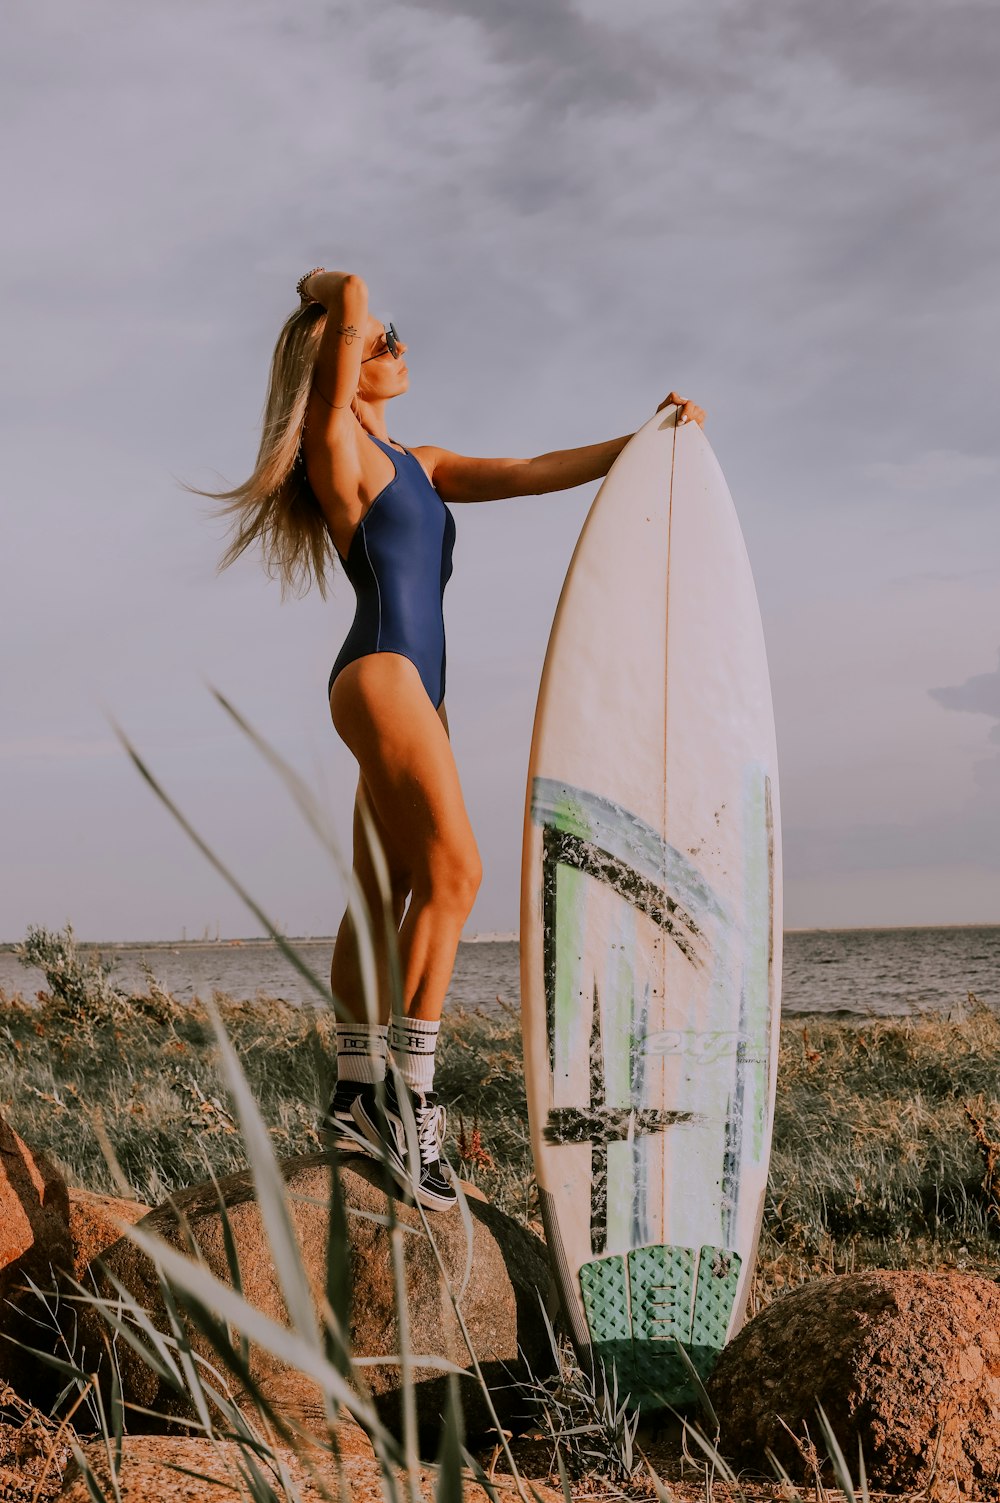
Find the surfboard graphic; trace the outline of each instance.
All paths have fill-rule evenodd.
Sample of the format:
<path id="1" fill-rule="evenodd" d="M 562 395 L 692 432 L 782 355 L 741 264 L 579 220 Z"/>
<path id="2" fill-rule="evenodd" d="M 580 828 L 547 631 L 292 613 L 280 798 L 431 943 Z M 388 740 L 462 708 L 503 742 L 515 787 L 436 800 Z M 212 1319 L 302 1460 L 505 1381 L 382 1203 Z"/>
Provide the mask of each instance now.
<path id="1" fill-rule="evenodd" d="M 743 1316 L 759 1231 L 770 1147 L 780 990 L 780 871 L 774 727 L 760 618 L 746 553 L 728 490 L 704 435 L 694 426 L 677 429 L 671 408 L 640 429 L 609 473 L 585 523 L 560 599 L 542 677 L 529 767 L 522 887 L 522 1004 L 529 1111 L 542 1214 L 569 1328 L 581 1354 L 617 1366 L 620 1389 L 642 1405 L 686 1402 L 692 1395 L 679 1344 L 704 1376 Z"/>

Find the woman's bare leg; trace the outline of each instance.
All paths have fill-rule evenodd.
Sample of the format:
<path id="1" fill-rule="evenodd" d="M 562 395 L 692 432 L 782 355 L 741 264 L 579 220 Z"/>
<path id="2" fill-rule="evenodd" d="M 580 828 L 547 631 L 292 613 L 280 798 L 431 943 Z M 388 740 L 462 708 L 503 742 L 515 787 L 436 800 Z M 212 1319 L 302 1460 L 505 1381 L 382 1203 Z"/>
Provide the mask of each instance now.
<path id="1" fill-rule="evenodd" d="M 391 920 L 393 930 L 398 932 L 410 887 L 409 876 L 373 806 L 362 776 L 356 795 L 353 826 L 353 866 L 370 918 L 375 953 L 378 994 L 375 1004 L 373 1022 L 386 1023 L 389 1017 L 391 992 L 387 927 L 383 906 L 384 899 L 377 877 L 363 812 L 366 812 L 380 842 L 389 872 Z M 353 919 L 348 909 L 343 917 L 337 933 L 331 969 L 331 991 L 345 1011 L 358 1023 L 368 1020 Z"/>
<path id="2" fill-rule="evenodd" d="M 399 654 L 381 653 L 354 661 L 337 676 L 331 698 L 331 709 L 338 732 L 358 760 L 365 791 L 387 845 L 390 868 L 402 879 L 405 867 L 412 898 L 398 937 L 405 1015 L 433 1022 L 440 1017 L 461 932 L 481 881 L 481 864 L 465 806 L 445 722 L 429 701 L 414 664 Z"/>

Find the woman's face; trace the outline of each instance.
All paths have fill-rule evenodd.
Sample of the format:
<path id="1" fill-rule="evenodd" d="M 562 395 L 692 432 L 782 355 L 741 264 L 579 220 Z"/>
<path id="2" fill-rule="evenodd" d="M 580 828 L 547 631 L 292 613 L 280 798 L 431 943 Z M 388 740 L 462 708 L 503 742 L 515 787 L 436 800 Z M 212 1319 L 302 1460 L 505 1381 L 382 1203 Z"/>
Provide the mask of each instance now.
<path id="1" fill-rule="evenodd" d="M 384 401 L 401 394 L 408 389 L 408 369 L 404 358 L 407 345 L 401 340 L 397 340 L 397 356 L 393 356 L 386 342 L 385 325 L 369 314 L 358 389 L 359 396 L 366 401 Z"/>

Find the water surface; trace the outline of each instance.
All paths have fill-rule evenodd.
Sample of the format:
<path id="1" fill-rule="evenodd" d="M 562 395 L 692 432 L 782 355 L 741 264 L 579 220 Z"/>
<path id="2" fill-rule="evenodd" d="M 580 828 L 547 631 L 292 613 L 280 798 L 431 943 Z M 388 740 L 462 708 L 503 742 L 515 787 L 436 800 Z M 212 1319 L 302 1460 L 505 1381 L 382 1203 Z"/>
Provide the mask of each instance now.
<path id="1" fill-rule="evenodd" d="M 1000 1006 L 1000 925 L 941 928 L 791 931 L 784 936 L 784 1014 L 840 1013 L 862 1017 L 899 1015 L 924 1010 L 946 1010 L 965 1001 L 970 991 L 993 1005 Z M 252 940 L 208 943 L 104 945 L 100 953 L 116 962 L 116 975 L 122 987 L 141 991 L 145 985 L 144 961 L 164 986 L 181 1000 L 209 996 L 217 990 L 240 999 L 270 994 L 300 1004 L 310 993 L 307 985 L 272 942 Z M 468 1007 L 495 1007 L 498 999 L 519 1006 L 518 945 L 515 940 L 460 944 L 449 1000 Z M 40 972 L 23 968 L 8 948 L 0 951 L 0 988 L 30 997 L 45 984 Z M 322 980 L 328 978 L 332 939 L 294 941 L 298 953 Z"/>

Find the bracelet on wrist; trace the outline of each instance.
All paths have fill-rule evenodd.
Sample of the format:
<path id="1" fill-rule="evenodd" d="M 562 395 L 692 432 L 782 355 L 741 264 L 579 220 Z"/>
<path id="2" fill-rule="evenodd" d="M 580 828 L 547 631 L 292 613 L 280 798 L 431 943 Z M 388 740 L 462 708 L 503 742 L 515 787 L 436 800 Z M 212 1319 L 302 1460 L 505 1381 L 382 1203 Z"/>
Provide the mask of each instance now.
<path id="1" fill-rule="evenodd" d="M 305 285 L 312 276 L 325 270 L 323 266 L 316 266 L 301 276 L 296 285 L 296 290 L 302 303 L 306 304 L 318 301 L 319 300 L 307 294 L 305 290 Z"/>

